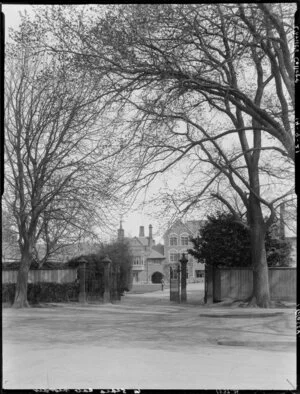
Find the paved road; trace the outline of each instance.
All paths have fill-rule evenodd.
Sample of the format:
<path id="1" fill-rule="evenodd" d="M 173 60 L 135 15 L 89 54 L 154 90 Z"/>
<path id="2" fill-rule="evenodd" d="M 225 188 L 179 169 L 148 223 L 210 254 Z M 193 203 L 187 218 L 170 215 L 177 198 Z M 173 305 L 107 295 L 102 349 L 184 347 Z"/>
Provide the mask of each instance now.
<path id="1" fill-rule="evenodd" d="M 295 317 L 293 309 L 266 310 L 243 308 L 228 309 L 222 308 L 208 308 L 201 305 L 201 296 L 197 304 L 196 289 L 194 302 L 187 305 L 169 304 L 167 291 L 141 295 L 126 295 L 120 304 L 92 305 L 84 306 L 64 304 L 43 308 L 32 308 L 25 310 L 3 309 L 3 327 L 4 387 L 9 389 L 28 388 L 127 388 L 158 389 L 268 389 L 290 390 L 296 387 Z"/>

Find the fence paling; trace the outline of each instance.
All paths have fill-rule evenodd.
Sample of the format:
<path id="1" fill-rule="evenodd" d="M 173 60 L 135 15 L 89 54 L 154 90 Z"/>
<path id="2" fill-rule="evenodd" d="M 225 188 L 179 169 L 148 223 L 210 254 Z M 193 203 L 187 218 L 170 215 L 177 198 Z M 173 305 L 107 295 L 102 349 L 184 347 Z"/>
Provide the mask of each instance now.
<path id="1" fill-rule="evenodd" d="M 269 270 L 269 275 L 270 291 L 271 299 L 283 299 L 290 298 L 293 294 L 295 299 L 296 295 L 296 269 L 289 269 L 281 270 L 277 270 Z"/>
<path id="2" fill-rule="evenodd" d="M 213 295 L 214 301 L 218 302 L 228 298 L 239 300 L 244 300 L 251 296 L 253 287 L 253 271 L 250 269 L 228 268 L 215 268 L 213 275 Z M 295 301 L 296 297 L 296 269 L 294 268 L 271 267 L 269 270 L 269 282 L 271 299 L 276 300 Z"/>
<path id="3" fill-rule="evenodd" d="M 78 268 L 68 268 L 66 269 L 50 269 L 30 270 L 28 276 L 28 283 L 32 284 L 33 283 L 74 283 L 78 278 Z M 103 300 L 103 295 L 105 287 L 104 282 L 104 272 L 95 272 L 92 270 L 86 269 L 85 286 L 85 291 L 87 296 L 87 300 L 94 301 Z M 121 299 L 121 291 L 120 287 L 121 285 L 120 270 L 112 270 L 111 275 L 109 280 L 110 284 L 109 299 L 111 301 L 117 301 Z M 18 270 L 2 270 L 2 283 L 5 284 L 18 282 L 17 281 Z M 74 296 L 71 293 L 70 298 L 74 300 Z"/>
<path id="4" fill-rule="evenodd" d="M 62 269 L 58 270 L 30 270 L 28 276 L 28 283 L 50 282 L 55 283 L 70 283 L 75 281 L 77 276 L 77 269 Z M 10 271 L 2 271 L 2 283 L 16 283 L 17 279 L 18 271 L 16 270 L 12 270 Z"/>

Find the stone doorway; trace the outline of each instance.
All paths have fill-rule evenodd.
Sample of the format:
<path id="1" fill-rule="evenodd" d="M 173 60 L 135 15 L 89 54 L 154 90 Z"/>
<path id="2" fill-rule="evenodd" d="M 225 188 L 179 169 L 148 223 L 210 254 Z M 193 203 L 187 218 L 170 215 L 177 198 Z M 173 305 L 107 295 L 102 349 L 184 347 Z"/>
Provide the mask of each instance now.
<path id="1" fill-rule="evenodd" d="M 163 275 L 162 273 L 157 271 L 158 272 L 154 272 L 152 275 L 151 280 L 152 283 L 157 284 L 161 283 L 162 278 L 163 280 Z"/>

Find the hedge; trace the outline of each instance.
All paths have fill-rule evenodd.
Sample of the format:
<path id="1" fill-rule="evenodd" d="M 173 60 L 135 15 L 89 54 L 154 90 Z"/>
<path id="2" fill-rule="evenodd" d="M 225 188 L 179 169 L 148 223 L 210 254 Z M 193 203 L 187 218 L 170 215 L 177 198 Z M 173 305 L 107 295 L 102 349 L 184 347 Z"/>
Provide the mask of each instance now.
<path id="1" fill-rule="evenodd" d="M 48 261 L 46 262 L 40 267 L 36 261 L 32 261 L 31 265 L 30 266 L 30 270 L 35 270 L 44 269 L 51 270 L 64 269 L 69 268 L 69 267 L 68 263 L 64 262 L 54 262 Z M 18 270 L 20 266 L 20 261 L 14 261 L 12 262 L 8 262 L 2 263 L 2 270 Z"/>
<path id="2" fill-rule="evenodd" d="M 29 304 L 37 304 L 43 302 L 61 302 L 78 301 L 79 295 L 79 283 L 44 283 L 28 283 L 28 289 L 27 296 Z M 8 303 L 13 304 L 14 300 L 15 292 L 15 284 L 9 283 L 5 284 L 2 284 L 2 303 Z"/>

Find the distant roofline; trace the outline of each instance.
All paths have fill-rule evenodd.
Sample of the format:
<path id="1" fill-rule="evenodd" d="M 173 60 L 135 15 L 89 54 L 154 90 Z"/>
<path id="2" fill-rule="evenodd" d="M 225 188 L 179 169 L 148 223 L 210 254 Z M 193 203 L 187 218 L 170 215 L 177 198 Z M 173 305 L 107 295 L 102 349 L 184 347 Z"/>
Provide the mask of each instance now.
<path id="1" fill-rule="evenodd" d="M 179 223 L 180 223 L 188 229 L 188 231 L 192 233 L 191 229 L 188 227 L 188 223 L 199 223 L 201 225 L 208 221 L 206 220 L 208 219 L 202 219 L 188 220 L 184 222 L 184 221 L 180 219 L 176 219 L 172 225 L 165 231 L 163 237 L 165 237 L 167 232 L 169 232 L 172 228 L 174 226 Z"/>

